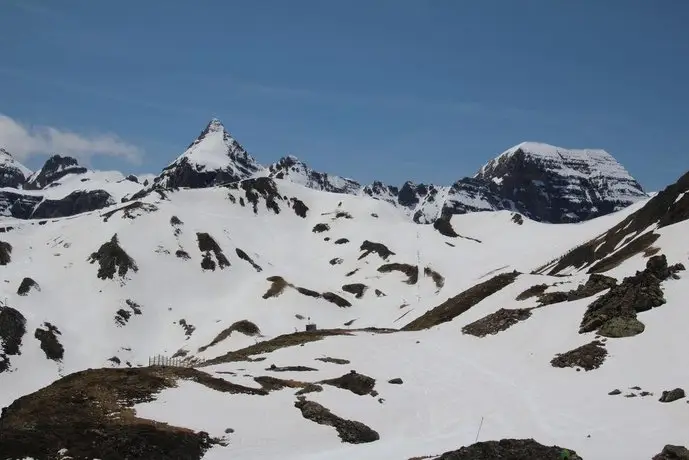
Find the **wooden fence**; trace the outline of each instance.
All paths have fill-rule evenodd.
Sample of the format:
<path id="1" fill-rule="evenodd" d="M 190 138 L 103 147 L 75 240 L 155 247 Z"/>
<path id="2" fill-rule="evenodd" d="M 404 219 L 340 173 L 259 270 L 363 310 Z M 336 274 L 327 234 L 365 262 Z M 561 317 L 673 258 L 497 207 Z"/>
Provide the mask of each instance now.
<path id="1" fill-rule="evenodd" d="M 156 356 L 149 357 L 148 364 L 150 366 L 184 367 L 193 367 L 205 363 L 206 359 L 191 359 L 179 357 L 170 357 L 162 355 L 154 355 Z"/>

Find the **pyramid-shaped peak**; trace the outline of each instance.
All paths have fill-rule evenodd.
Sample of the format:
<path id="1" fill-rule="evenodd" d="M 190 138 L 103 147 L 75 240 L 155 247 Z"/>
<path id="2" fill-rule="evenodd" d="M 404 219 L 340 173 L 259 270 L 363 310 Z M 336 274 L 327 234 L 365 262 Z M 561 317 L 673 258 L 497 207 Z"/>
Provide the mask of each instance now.
<path id="1" fill-rule="evenodd" d="M 214 132 L 223 131 L 226 129 L 225 128 L 221 120 L 215 117 L 213 117 L 207 126 L 206 130 L 209 132 Z"/>

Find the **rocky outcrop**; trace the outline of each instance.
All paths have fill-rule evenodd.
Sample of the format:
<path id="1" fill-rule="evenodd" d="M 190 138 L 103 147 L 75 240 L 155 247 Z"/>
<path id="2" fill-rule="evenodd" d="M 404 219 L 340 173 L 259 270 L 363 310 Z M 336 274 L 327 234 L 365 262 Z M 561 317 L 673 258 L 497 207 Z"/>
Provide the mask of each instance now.
<path id="1" fill-rule="evenodd" d="M 0 305 L 0 374 L 10 368 L 10 356 L 20 355 L 23 338 L 26 332 L 26 319 L 19 311 L 11 307 L 4 305 Z"/>
<path id="2" fill-rule="evenodd" d="M 190 144 L 184 153 L 162 171 L 160 175 L 154 179 L 153 188 L 173 189 L 182 187 L 193 188 L 203 188 L 238 181 L 250 177 L 263 168 L 256 161 L 225 129 L 219 119 L 213 119 L 206 127 L 195 141 Z"/>
<path id="3" fill-rule="evenodd" d="M 115 204 L 115 201 L 111 195 L 103 190 L 93 190 L 85 191 L 79 190 L 71 193 L 62 199 L 52 200 L 44 200 L 39 203 L 30 216 L 35 219 L 65 217 L 96 210 Z"/>
<path id="4" fill-rule="evenodd" d="M 306 400 L 302 395 L 294 404 L 301 412 L 303 416 L 307 419 L 322 425 L 331 426 L 335 428 L 342 442 L 355 444 L 372 442 L 380 439 L 379 434 L 369 427 L 360 422 L 344 419 L 334 414 L 329 410 L 320 404 L 315 402 Z"/>
<path id="5" fill-rule="evenodd" d="M 557 446 L 545 446 L 532 439 L 503 439 L 498 441 L 493 441 L 479 442 L 459 449 L 459 450 L 447 452 L 436 458 L 436 460 L 494 460 L 498 459 L 511 460 L 583 460 L 575 451 Z"/>
<path id="6" fill-rule="evenodd" d="M 25 183 L 27 178 L 31 173 L 27 168 L 17 161 L 14 158 L 7 150 L 0 148 L 0 187 L 21 188 Z"/>
<path id="7" fill-rule="evenodd" d="M 43 167 L 29 178 L 23 188 L 34 190 L 43 189 L 48 187 L 55 182 L 69 174 L 82 174 L 87 172 L 87 169 L 79 165 L 76 159 L 68 156 L 52 155 L 46 162 Z"/>
<path id="8" fill-rule="evenodd" d="M 589 305 L 580 326 L 579 332 L 584 333 L 598 330 L 599 334 L 610 337 L 624 337 L 641 333 L 643 329 L 635 318 L 638 313 L 663 305 L 665 301 L 660 283 L 684 268 L 680 263 L 669 267 L 665 255 L 657 255 L 650 258 L 647 262 L 646 269 L 630 277 L 626 277 L 620 285 L 614 287 L 608 292 Z"/>
<path id="9" fill-rule="evenodd" d="M 280 159 L 279 161 L 269 166 L 269 176 L 276 179 L 285 179 L 312 189 L 329 192 L 338 193 L 357 194 L 361 188 L 360 184 L 354 180 L 315 171 L 308 166 L 293 155 L 289 155 Z"/>
<path id="10" fill-rule="evenodd" d="M 689 460 L 689 451 L 686 447 L 674 445 L 665 445 L 662 451 L 658 454 L 653 457 L 652 460 Z"/>

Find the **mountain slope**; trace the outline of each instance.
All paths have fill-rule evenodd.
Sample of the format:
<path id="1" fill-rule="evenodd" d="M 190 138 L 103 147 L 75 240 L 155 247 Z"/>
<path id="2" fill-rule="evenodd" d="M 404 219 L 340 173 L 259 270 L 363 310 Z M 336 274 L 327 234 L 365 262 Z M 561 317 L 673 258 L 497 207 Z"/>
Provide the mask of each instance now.
<path id="1" fill-rule="evenodd" d="M 285 179 L 312 189 L 335 193 L 357 194 L 361 188 L 360 184 L 353 180 L 315 171 L 299 160 L 294 156 L 290 155 L 269 166 L 269 176 L 278 179 Z"/>
<path id="2" fill-rule="evenodd" d="M 31 171 L 19 162 L 8 152 L 4 149 L 0 147 L 0 187 L 6 187 L 19 188 L 23 186 L 27 178 L 31 175 Z"/>
<path id="3" fill-rule="evenodd" d="M 248 153 L 226 130 L 222 123 L 217 119 L 213 119 L 202 132 L 175 161 L 166 167 L 163 171 L 154 181 L 155 186 L 162 188 L 177 188 L 182 187 L 199 188 L 231 182 L 247 178 L 260 171 L 262 167 Z"/>
<path id="4" fill-rule="evenodd" d="M 23 316 L 25 334 L 3 330 L 3 351 L 10 370 L 0 373 L 2 405 L 53 382 L 58 376 L 90 367 L 145 367 L 149 357 L 160 354 L 184 360 L 209 359 L 198 369 L 218 379 L 267 394 L 227 394 L 221 381 L 205 385 L 187 376 L 156 390 L 153 400 L 132 402 L 136 415 L 229 439 L 226 447 L 215 443 L 203 458 L 404 458 L 435 454 L 473 443 L 483 417 L 480 440 L 534 437 L 540 444 L 572 447 L 583 458 L 650 458 L 666 444 L 683 444 L 689 413 L 684 402 L 659 403 L 661 392 L 686 385 L 689 375 L 680 364 L 685 343 L 683 302 L 689 292 L 686 272 L 659 282 L 667 303 L 639 314 L 646 330 L 634 337 L 602 341 L 608 354 L 598 368 L 580 372 L 550 364 L 557 355 L 594 341 L 595 332 L 579 333 L 579 325 L 591 303 L 607 294 L 607 288 L 575 300 L 545 304 L 546 297 L 521 295 L 544 283 L 543 295 L 569 292 L 590 278 L 581 266 L 564 277 L 538 274 L 533 270 L 643 212 L 659 200 L 642 200 L 620 211 L 576 225 L 540 223 L 507 211 L 454 215 L 447 222 L 457 237 L 444 236 L 436 227 L 414 225 L 399 207 L 365 196 L 323 193 L 284 180 L 260 177 L 218 187 L 173 191 L 44 224 L 5 218 L 3 238 L 4 316 L 16 318 L 7 306 Z M 316 423 L 294 393 L 304 386 L 314 391 L 302 395 L 343 420 L 359 422 L 378 433 L 379 439 L 357 444 L 343 443 L 334 427 Z M 655 245 L 671 264 L 686 260 L 685 235 L 688 221 L 670 207 L 658 213 L 679 217 L 659 229 Z M 416 331 L 394 332 L 442 304 L 450 305 L 450 319 Z M 606 273 L 619 282 L 647 264 L 650 255 L 639 253 Z M 515 271 L 513 281 L 495 290 L 471 289 Z M 502 309 L 525 311 L 513 324 L 492 320 L 490 314 L 503 315 Z M 488 317 L 491 330 L 486 336 L 473 336 L 466 327 Z M 653 420 L 654 430 L 639 429 L 638 419 Z M 20 355 L 6 345 L 21 336 Z M 317 325 L 316 333 L 303 332 L 308 322 Z M 624 395 L 607 395 L 617 387 Z M 53 336 L 63 350 L 45 337 Z"/>

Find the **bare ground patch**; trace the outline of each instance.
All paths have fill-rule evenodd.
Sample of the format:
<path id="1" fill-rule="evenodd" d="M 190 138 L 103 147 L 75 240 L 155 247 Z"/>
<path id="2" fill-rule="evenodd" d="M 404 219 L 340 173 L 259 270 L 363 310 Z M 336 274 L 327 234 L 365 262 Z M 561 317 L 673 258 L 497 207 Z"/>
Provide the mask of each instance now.
<path id="1" fill-rule="evenodd" d="M 390 263 L 382 265 L 378 268 L 378 272 L 385 273 L 389 273 L 393 271 L 399 271 L 407 276 L 407 281 L 406 279 L 404 283 L 412 285 L 417 283 L 419 274 L 419 267 L 417 266 L 404 263 Z"/>
<path id="2" fill-rule="evenodd" d="M 340 377 L 320 381 L 316 383 L 330 385 L 342 389 L 350 391 L 355 394 L 360 395 L 369 395 L 374 389 L 376 381 L 374 378 L 356 372 L 353 370 L 349 373 L 345 374 Z"/>
<path id="3" fill-rule="evenodd" d="M 216 345 L 232 335 L 233 332 L 237 332 L 249 336 L 255 336 L 260 335 L 260 328 L 254 323 L 247 320 L 241 320 L 234 323 L 230 326 L 222 331 L 208 344 L 199 348 L 197 352 L 203 352 L 209 348 Z"/>
<path id="4" fill-rule="evenodd" d="M 395 253 L 382 243 L 373 242 L 366 239 L 361 245 L 360 250 L 364 252 L 359 256 L 358 260 L 363 259 L 372 253 L 378 254 L 382 259 L 387 260 L 391 255 L 395 255 Z"/>
<path id="5" fill-rule="evenodd" d="M 322 425 L 333 426 L 336 430 L 340 438 L 343 442 L 355 444 L 372 442 L 380 439 L 380 435 L 369 427 L 358 421 L 346 420 L 334 414 L 329 410 L 323 406 L 315 402 L 306 400 L 303 396 L 295 403 L 295 407 L 301 411 L 304 418 L 315 422 Z"/>
<path id="6" fill-rule="evenodd" d="M 48 322 L 45 322 L 42 327 L 35 330 L 34 337 L 39 340 L 41 348 L 45 354 L 47 359 L 59 362 L 64 358 L 64 347 L 61 345 L 57 336 L 62 334 L 57 327 Z"/>
<path id="7" fill-rule="evenodd" d="M 402 330 L 420 330 L 427 329 L 452 320 L 468 310 L 483 300 L 499 291 L 513 282 L 519 274 L 517 271 L 497 275 L 488 280 L 478 284 L 449 299 L 444 302 L 403 327 Z"/>
<path id="8" fill-rule="evenodd" d="M 437 288 L 438 293 L 444 286 L 445 282 L 445 278 L 441 274 L 429 267 L 424 267 L 424 276 L 430 276 Z"/>
<path id="9" fill-rule="evenodd" d="M 137 272 L 138 268 L 135 262 L 120 245 L 116 233 L 109 241 L 101 245 L 97 252 L 92 253 L 88 259 L 91 264 L 98 262 L 99 266 L 97 277 L 101 279 L 113 279 L 116 273 L 121 278 L 125 277 L 129 271 Z"/>
<path id="10" fill-rule="evenodd" d="M 463 333 L 480 337 L 484 337 L 487 335 L 494 335 L 509 328 L 521 321 L 528 319 L 531 315 L 531 309 L 507 309 L 501 308 L 501 309 L 478 320 L 463 327 L 462 330 Z"/>
<path id="11" fill-rule="evenodd" d="M 358 299 L 362 298 L 364 294 L 368 288 L 365 284 L 359 283 L 355 283 L 351 284 L 347 284 L 342 286 L 342 290 L 349 293 L 353 294 Z"/>
<path id="12" fill-rule="evenodd" d="M 239 248 L 236 248 L 236 253 L 239 258 L 249 263 L 257 272 L 261 272 L 263 270 L 262 267 L 255 263 L 253 260 L 246 252 Z"/>
<path id="13" fill-rule="evenodd" d="M 25 277 L 21 282 L 17 290 L 17 294 L 21 296 L 26 296 L 33 289 L 39 291 L 41 290 L 39 285 L 36 281 L 29 277 Z"/>
<path id="14" fill-rule="evenodd" d="M 26 319 L 19 311 L 6 305 L 0 304 L 0 374 L 10 368 L 10 356 L 21 354 L 21 349 L 23 338 L 26 332 Z"/>
<path id="15" fill-rule="evenodd" d="M 11 244 L 4 241 L 0 241 L 0 267 L 8 264 L 11 262 L 12 246 Z"/>
<path id="16" fill-rule="evenodd" d="M 217 263 L 218 268 L 223 269 L 230 266 L 230 262 L 224 254 L 222 250 L 215 240 L 207 233 L 203 232 L 197 232 L 198 247 L 203 256 L 201 266 L 203 270 L 210 270 L 214 271 Z M 211 254 L 215 256 L 215 261 L 211 255 Z"/>
<path id="17" fill-rule="evenodd" d="M 559 354 L 550 361 L 553 367 L 565 368 L 563 367 L 582 368 L 587 371 L 599 368 L 603 363 L 607 355 L 607 351 L 603 342 L 594 339 L 594 341 L 576 348 L 565 353 Z"/>
<path id="18" fill-rule="evenodd" d="M 146 213 L 154 212 L 158 210 L 158 207 L 152 204 L 138 201 L 134 201 L 122 207 L 106 212 L 101 215 L 103 218 L 103 222 L 107 222 L 114 214 L 121 212 L 123 219 L 134 219 Z"/>

